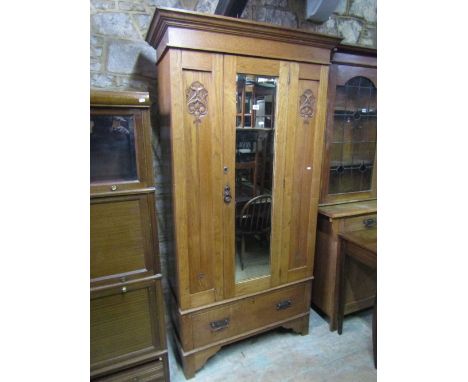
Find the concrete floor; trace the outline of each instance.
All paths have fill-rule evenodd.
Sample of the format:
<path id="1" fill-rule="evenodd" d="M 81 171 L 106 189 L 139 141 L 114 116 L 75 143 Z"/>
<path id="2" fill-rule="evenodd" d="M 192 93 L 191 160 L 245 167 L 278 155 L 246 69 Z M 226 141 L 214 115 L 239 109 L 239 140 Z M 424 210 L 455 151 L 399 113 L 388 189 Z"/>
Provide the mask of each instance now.
<path id="1" fill-rule="evenodd" d="M 344 321 L 343 333 L 340 337 L 336 332 L 330 332 L 328 322 L 311 309 L 309 335 L 302 336 L 287 330 L 279 329 L 264 333 L 224 347 L 205 364 L 190 381 L 197 382 L 229 382 L 246 381 L 273 382 L 277 381 L 286 382 L 306 381 L 319 382 L 366 382 L 370 381 L 375 382 L 377 378 L 373 363 L 371 333 L 372 310 L 368 310 L 346 317 Z M 169 340 L 169 354 L 171 381 L 175 382 L 186 381 L 181 368 L 174 356 L 173 346 Z"/>

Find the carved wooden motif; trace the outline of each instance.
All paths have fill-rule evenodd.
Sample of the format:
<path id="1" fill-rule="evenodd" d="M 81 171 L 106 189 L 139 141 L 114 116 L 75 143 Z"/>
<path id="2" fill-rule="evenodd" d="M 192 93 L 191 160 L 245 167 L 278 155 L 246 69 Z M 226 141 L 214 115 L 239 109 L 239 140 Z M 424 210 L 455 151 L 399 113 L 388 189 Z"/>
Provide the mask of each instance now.
<path id="1" fill-rule="evenodd" d="M 188 109 L 189 113 L 195 116 L 194 123 L 198 125 L 201 121 L 201 118 L 207 114 L 207 102 L 208 92 L 200 82 L 194 81 L 186 91 L 186 97 Z"/>
<path id="2" fill-rule="evenodd" d="M 306 89 L 300 98 L 300 114 L 302 118 L 304 118 L 305 122 L 308 122 L 310 118 L 312 118 L 314 112 L 315 102 L 315 98 L 312 91 L 310 89 Z"/>

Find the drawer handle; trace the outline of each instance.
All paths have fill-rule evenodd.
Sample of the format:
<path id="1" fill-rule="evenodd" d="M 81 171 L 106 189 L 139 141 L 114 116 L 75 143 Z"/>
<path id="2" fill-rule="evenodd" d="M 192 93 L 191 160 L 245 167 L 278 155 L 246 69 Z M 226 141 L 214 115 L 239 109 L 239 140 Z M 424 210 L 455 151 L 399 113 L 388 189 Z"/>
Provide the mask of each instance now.
<path id="1" fill-rule="evenodd" d="M 376 220 L 373 218 L 368 218 L 363 220 L 363 223 L 366 228 L 370 228 L 375 226 L 376 224 Z"/>
<path id="2" fill-rule="evenodd" d="M 125 286 L 124 286 L 121 288 L 121 292 L 124 293 L 128 292 L 127 291 L 127 287 Z"/>
<path id="3" fill-rule="evenodd" d="M 216 331 L 220 331 L 229 327 L 230 318 L 226 318 L 225 319 L 214 321 L 213 321 L 210 323 L 211 331 L 216 332 Z"/>
<path id="4" fill-rule="evenodd" d="M 281 310 L 289 308 L 292 304 L 292 301 L 289 299 L 280 302 L 276 304 L 276 310 Z"/>

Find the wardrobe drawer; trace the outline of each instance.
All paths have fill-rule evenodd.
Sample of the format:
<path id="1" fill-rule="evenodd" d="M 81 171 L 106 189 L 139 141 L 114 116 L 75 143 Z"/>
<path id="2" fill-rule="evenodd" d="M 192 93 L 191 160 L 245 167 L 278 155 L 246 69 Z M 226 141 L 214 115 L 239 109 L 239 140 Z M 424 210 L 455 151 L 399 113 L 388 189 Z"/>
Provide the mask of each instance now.
<path id="1" fill-rule="evenodd" d="M 160 359 L 160 360 L 126 370 L 100 378 L 95 379 L 92 381 L 99 382 L 127 382 L 131 381 L 142 382 L 161 382 L 169 380 L 168 375 L 166 378 L 166 370 L 168 370 L 167 363 L 167 357 L 166 355 Z"/>
<path id="2" fill-rule="evenodd" d="M 165 349 L 163 299 L 160 275 L 156 275 L 137 282 L 129 282 L 109 287 L 95 288 L 91 290 L 90 317 L 90 344 L 91 376 L 96 376 L 116 369 L 119 370 L 134 364 L 155 359 L 158 354 Z"/>
<path id="3" fill-rule="evenodd" d="M 305 283 L 255 296 L 251 297 L 199 313 L 192 316 L 193 344 L 195 348 L 223 339 L 227 338 L 283 320 L 299 314 L 309 312 L 309 301 L 306 301 L 306 290 L 311 287 L 310 282 Z"/>
<path id="4" fill-rule="evenodd" d="M 367 228 L 372 228 L 377 226 L 377 214 L 371 214 L 367 215 L 361 215 L 363 216 L 344 218 L 344 227 L 342 232 L 347 232 L 359 230 Z"/>
<path id="5" fill-rule="evenodd" d="M 90 216 L 91 283 L 96 285 L 113 282 L 117 279 L 124 281 L 151 275 L 159 272 L 157 252 L 157 236 L 155 228 L 155 217 L 154 194 L 139 194 L 137 195 L 119 196 L 91 199 Z"/>

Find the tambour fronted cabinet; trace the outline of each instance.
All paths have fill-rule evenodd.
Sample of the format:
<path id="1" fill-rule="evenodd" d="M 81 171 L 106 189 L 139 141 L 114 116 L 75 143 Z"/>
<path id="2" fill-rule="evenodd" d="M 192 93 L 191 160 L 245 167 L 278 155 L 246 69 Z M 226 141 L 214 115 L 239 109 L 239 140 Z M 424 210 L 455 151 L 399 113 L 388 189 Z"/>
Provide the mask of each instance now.
<path id="1" fill-rule="evenodd" d="M 151 134 L 149 120 L 149 98 L 147 93 L 93 91 L 91 95 L 90 128 L 90 174 L 91 188 L 90 225 L 90 273 L 91 288 L 90 319 L 91 329 L 90 347 L 91 381 L 169 381 L 163 305 L 156 224 L 151 148 Z"/>
<path id="2" fill-rule="evenodd" d="M 326 112 L 328 72 L 331 49 L 339 42 L 336 38 L 237 19 L 157 8 L 146 40 L 157 49 L 157 63 L 160 122 L 165 184 L 169 185 L 172 198 L 166 216 L 173 226 L 172 247 L 168 261 L 173 304 L 170 310 L 176 332 L 176 339 L 185 374 L 189 378 L 222 346 L 263 331 L 282 326 L 303 334 L 308 333 L 311 284 L 314 261 L 315 235 Z"/>
<path id="3" fill-rule="evenodd" d="M 330 73 L 328 111 L 326 134 L 326 143 L 322 170 L 321 193 L 317 230 L 317 238 L 312 303 L 330 318 L 330 330 L 336 330 L 338 266 L 339 241 L 338 234 L 344 232 L 375 228 L 377 221 L 377 170 L 376 155 L 377 133 L 377 65 L 376 50 L 342 45 L 333 51 Z M 376 290 L 376 272 L 368 269 L 361 264 L 351 261 L 345 280 L 345 314 L 373 306 Z"/>

